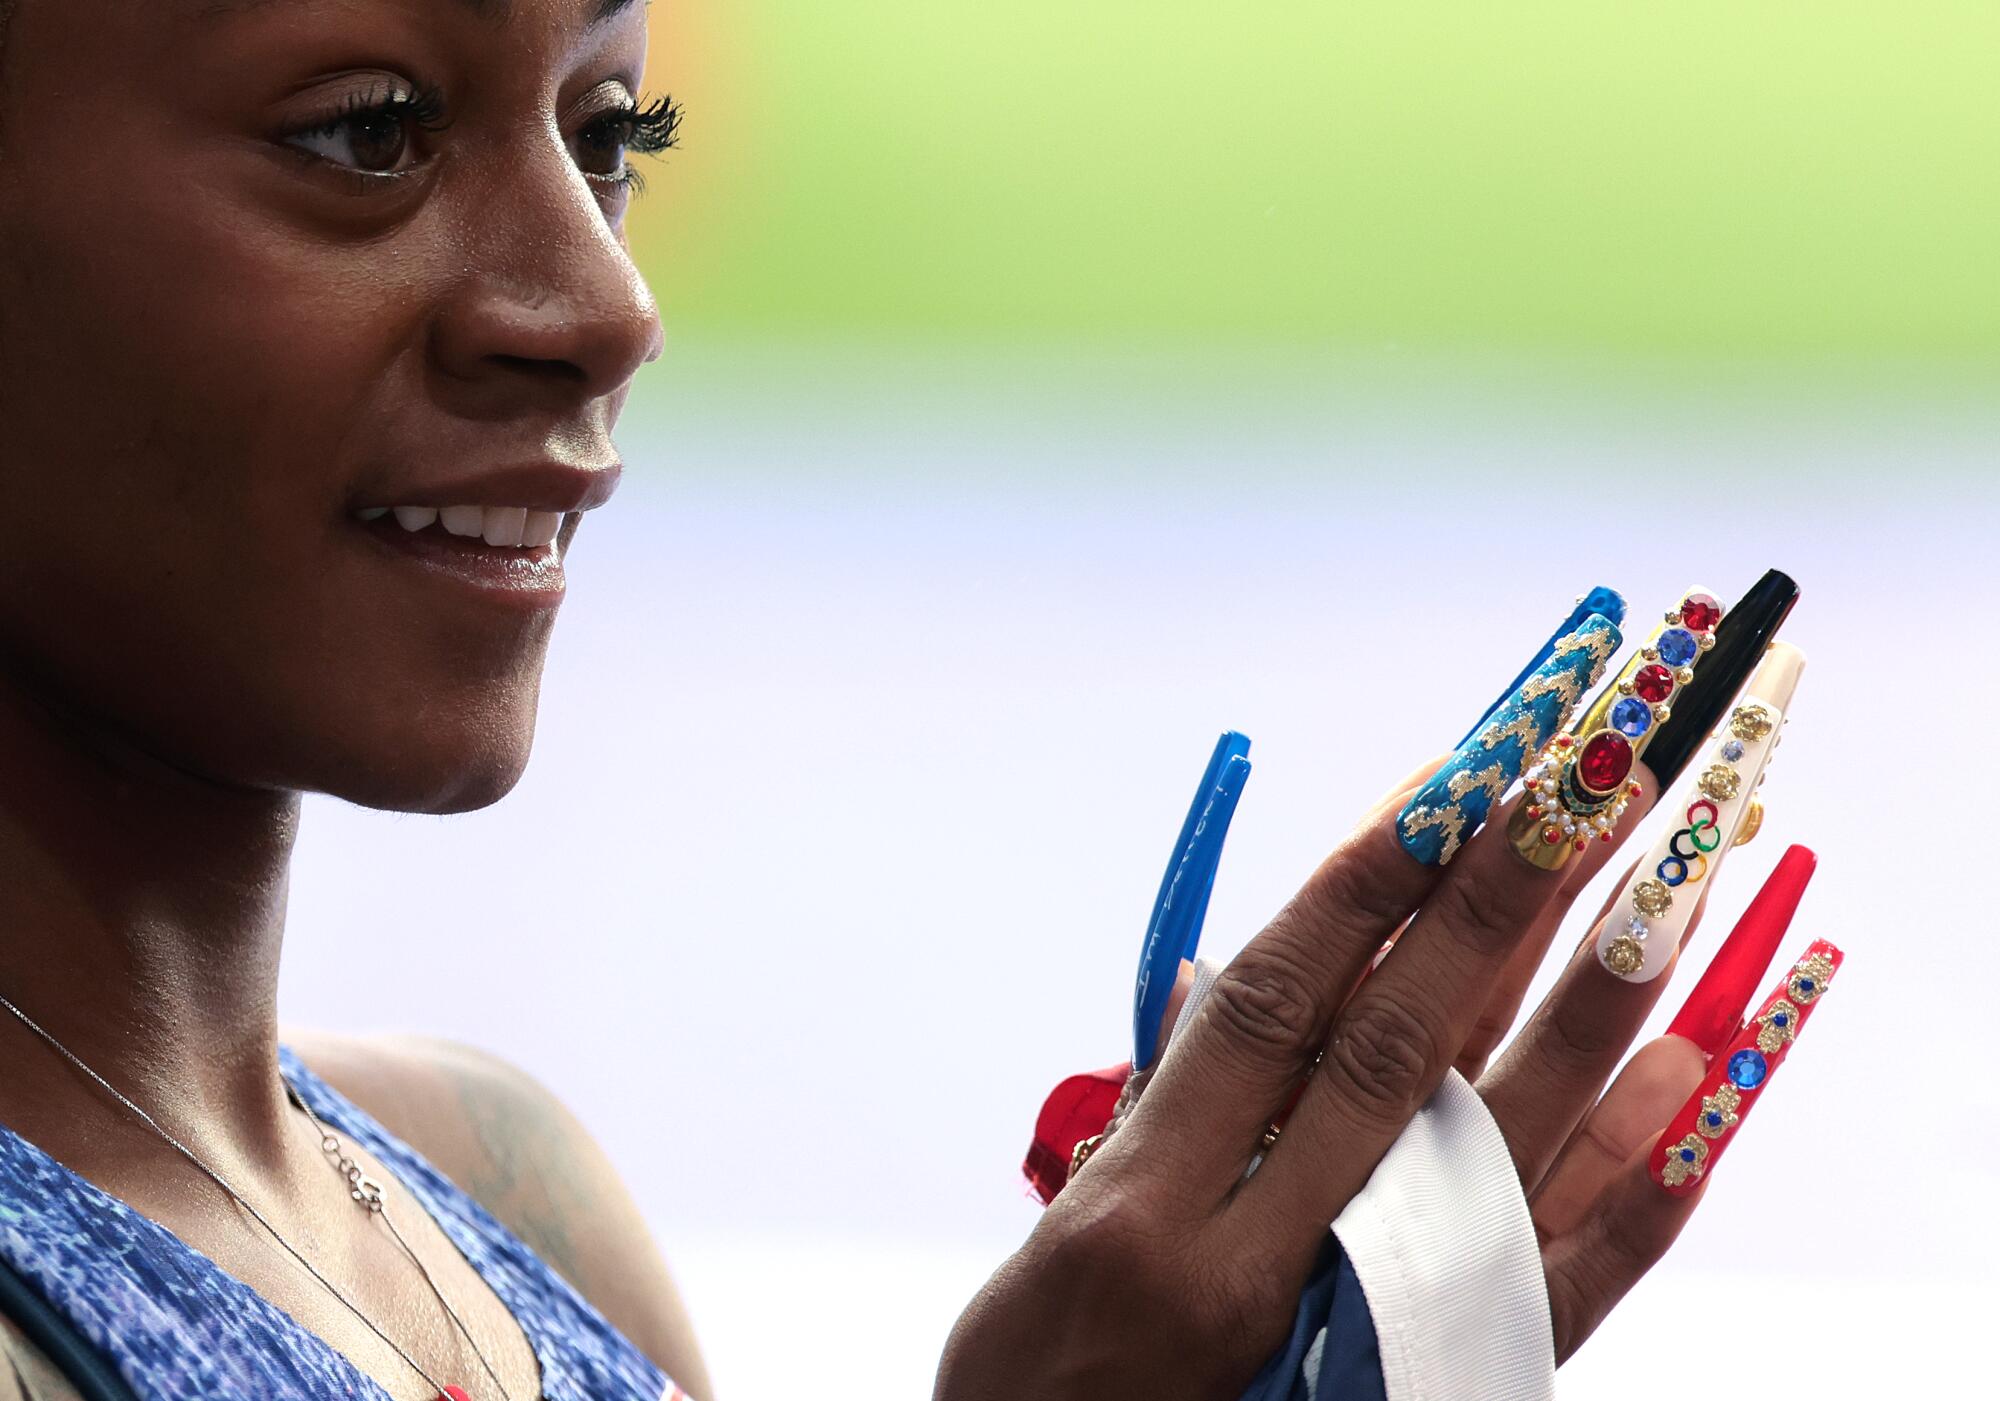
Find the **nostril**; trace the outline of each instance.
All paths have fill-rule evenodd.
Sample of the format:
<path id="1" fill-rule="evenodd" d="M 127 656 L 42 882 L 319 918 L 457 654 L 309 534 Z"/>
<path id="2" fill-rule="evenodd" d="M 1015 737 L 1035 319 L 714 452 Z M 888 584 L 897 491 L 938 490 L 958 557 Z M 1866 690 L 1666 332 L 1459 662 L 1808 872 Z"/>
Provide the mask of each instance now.
<path id="1" fill-rule="evenodd" d="M 583 366 L 567 359 L 549 359 L 514 355 L 501 353 L 490 356 L 491 363 L 502 369 L 543 379 L 550 379 L 565 383 L 582 383 L 588 379 L 588 373 Z"/>

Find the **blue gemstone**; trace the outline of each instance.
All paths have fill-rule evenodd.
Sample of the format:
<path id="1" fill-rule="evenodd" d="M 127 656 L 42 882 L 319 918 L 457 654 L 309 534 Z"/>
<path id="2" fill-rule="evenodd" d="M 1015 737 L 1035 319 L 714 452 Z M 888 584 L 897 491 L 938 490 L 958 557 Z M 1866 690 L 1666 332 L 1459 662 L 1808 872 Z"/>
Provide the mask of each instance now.
<path id="1" fill-rule="evenodd" d="M 1694 1162 L 1696 1155 L 1693 1149 L 1687 1148 L 1680 1149 L 1680 1156 L 1683 1162 L 1690 1163 Z"/>
<path id="2" fill-rule="evenodd" d="M 1768 1072 L 1767 1062 L 1760 1052 L 1747 1048 L 1738 1052 L 1730 1058 L 1727 1067 L 1728 1078 L 1738 1087 L 1745 1090 L 1754 1090 L 1764 1081 Z"/>
<path id="3" fill-rule="evenodd" d="M 1781 1028 L 1787 1026 L 1789 1021 L 1788 1015 L 1784 1013 L 1778 1013 L 1773 1016 L 1772 1020 L 1774 1025 Z"/>
<path id="4" fill-rule="evenodd" d="M 1732 763 L 1741 760 L 1745 751 L 1744 745 L 1739 740 L 1731 739 L 1724 744 L 1721 751 L 1723 758 Z"/>
<path id="5" fill-rule="evenodd" d="M 1814 989 L 1814 982 L 1810 979 L 1801 978 L 1798 982 L 1799 991 L 1803 994 L 1810 994 Z"/>
<path id="6" fill-rule="evenodd" d="M 1661 659 L 1670 666 L 1679 667 L 1691 664 L 1698 654 L 1699 646 L 1694 634 L 1683 628 L 1671 628 L 1662 632 L 1656 644 Z"/>
<path id="7" fill-rule="evenodd" d="M 1722 1123 L 1722 1116 L 1716 1112 L 1710 1112 L 1706 1117 L 1706 1121 L 1711 1127 L 1718 1126 Z"/>
<path id="8" fill-rule="evenodd" d="M 1645 702 L 1636 698 L 1626 698 L 1616 703 L 1611 711 L 1610 720 L 1613 727 L 1629 738 L 1637 738 L 1645 734 L 1654 721 L 1651 707 Z"/>

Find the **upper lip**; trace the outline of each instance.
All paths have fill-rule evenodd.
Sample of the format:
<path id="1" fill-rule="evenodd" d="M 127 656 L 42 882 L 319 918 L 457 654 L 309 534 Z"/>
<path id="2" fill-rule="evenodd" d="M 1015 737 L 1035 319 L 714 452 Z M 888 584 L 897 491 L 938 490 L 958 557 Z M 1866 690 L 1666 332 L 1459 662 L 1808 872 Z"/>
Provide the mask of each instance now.
<path id="1" fill-rule="evenodd" d="M 594 467 L 550 461 L 507 464 L 460 474 L 447 480 L 409 484 L 375 491 L 355 503 L 355 509 L 403 506 L 442 507 L 468 505 L 514 507 L 562 513 L 587 511 L 603 504 L 613 495 L 622 474 L 622 464 L 614 459 Z"/>

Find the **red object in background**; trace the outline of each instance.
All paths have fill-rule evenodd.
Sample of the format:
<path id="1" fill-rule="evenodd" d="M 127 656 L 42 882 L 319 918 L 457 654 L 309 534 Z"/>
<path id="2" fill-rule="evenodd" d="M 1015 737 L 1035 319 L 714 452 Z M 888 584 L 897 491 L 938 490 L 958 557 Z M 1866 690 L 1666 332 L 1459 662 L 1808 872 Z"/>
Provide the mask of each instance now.
<path id="1" fill-rule="evenodd" d="M 1103 1130 L 1114 1109 L 1132 1070 L 1129 1062 L 1110 1068 L 1072 1076 L 1059 1083 L 1046 1100 L 1037 1119 L 1035 1131 L 1023 1168 L 1035 1193 L 1044 1205 L 1051 1202 L 1067 1181 L 1070 1164 L 1077 1144 Z"/>

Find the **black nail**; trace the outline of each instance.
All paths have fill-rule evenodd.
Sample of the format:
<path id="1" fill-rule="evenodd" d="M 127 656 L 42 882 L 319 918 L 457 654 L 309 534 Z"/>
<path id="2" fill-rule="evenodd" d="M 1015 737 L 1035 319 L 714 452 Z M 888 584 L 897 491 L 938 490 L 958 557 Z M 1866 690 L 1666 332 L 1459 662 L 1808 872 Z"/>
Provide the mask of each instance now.
<path id="1" fill-rule="evenodd" d="M 1659 790 L 1669 787 L 1698 752 L 1757 665 L 1800 596 L 1799 586 L 1788 575 L 1772 568 L 1726 613 L 1716 630 L 1714 648 L 1701 661 L 1693 681 L 1674 699 L 1671 716 L 1657 731 L 1642 760 L 1654 775 Z"/>

